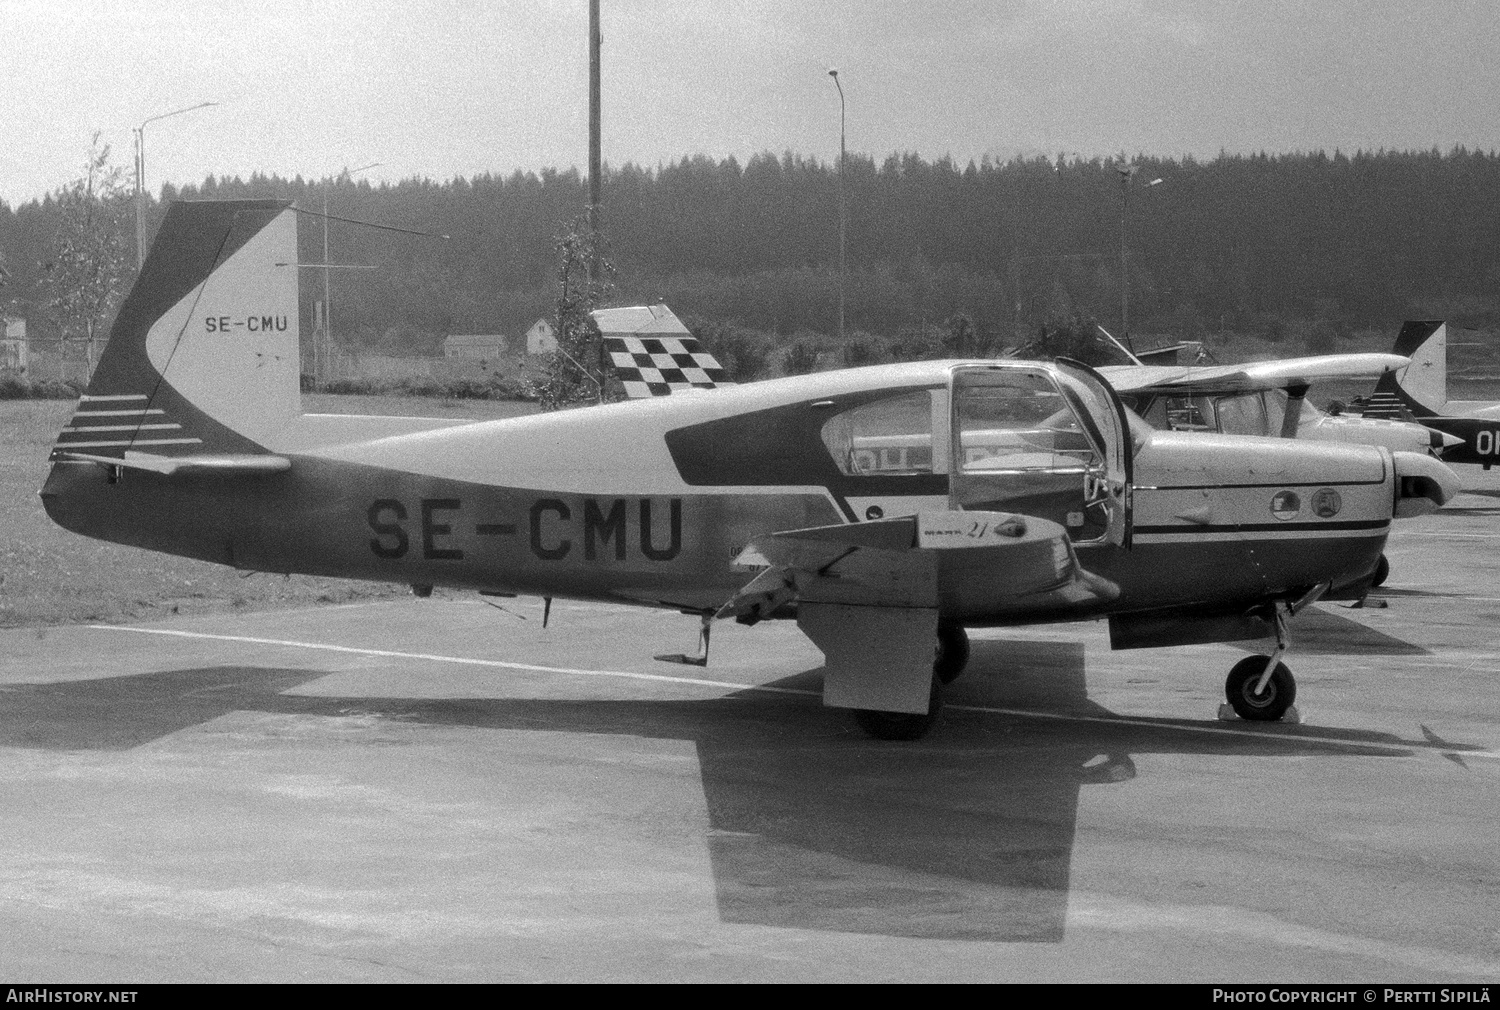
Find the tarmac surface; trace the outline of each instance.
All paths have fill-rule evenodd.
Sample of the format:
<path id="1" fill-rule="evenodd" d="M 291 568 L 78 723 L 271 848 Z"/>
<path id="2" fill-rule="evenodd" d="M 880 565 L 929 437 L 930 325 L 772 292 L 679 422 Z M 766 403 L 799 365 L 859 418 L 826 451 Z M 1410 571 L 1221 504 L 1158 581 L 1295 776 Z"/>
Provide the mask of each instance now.
<path id="1" fill-rule="evenodd" d="M 1110 653 L 1103 623 L 973 632 L 973 657 L 932 736 L 913 744 L 873 742 L 819 700 L 821 654 L 790 624 L 718 627 L 706 670 L 652 662 L 653 653 L 692 650 L 696 620 L 671 613 L 558 602 L 544 630 L 539 601 L 419 601 L 0 632 L 0 974 L 6 982 L 664 980 L 669 981 L 926 981 L 1471 982 L 1500 980 L 1500 476 L 1464 471 L 1472 492 L 1438 515 L 1397 524 L 1384 609 L 1318 605 L 1292 623 L 1302 725 L 1260 725 L 1215 719 L 1225 673 L 1248 650 L 1226 645 Z"/>

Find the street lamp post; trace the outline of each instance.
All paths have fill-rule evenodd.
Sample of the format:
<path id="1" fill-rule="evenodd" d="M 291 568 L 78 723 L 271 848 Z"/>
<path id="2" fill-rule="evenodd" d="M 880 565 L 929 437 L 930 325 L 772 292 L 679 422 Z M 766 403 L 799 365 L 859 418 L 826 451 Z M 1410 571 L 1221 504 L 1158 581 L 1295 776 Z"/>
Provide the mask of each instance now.
<path id="1" fill-rule="evenodd" d="M 1130 182 L 1140 167 L 1121 163 L 1115 167 L 1120 176 L 1122 197 L 1120 236 L 1121 312 L 1121 336 L 1133 355 L 1134 350 L 1129 328 L 1128 304 L 1129 288 L 1127 238 Z M 1159 177 L 1146 184 L 1148 189 L 1160 184 L 1165 180 Z"/>
<path id="2" fill-rule="evenodd" d="M 846 241 L 846 225 L 845 164 L 846 160 L 845 139 L 845 101 L 837 69 L 831 69 L 827 72 L 832 77 L 838 91 L 840 102 L 840 150 L 838 184 L 839 204 L 839 283 L 838 334 L 841 344 L 844 338 L 845 320 L 845 301 L 846 267 L 845 255 Z"/>
<path id="3" fill-rule="evenodd" d="M 145 228 L 144 148 L 144 127 L 153 122 L 202 108 L 220 104 L 213 101 L 206 101 L 199 104 L 148 118 L 133 130 L 135 142 L 136 196 L 136 220 L 138 263 L 138 271 L 143 264 L 146 253 Z"/>
<path id="4" fill-rule="evenodd" d="M 323 253 L 322 257 L 324 296 L 322 307 L 322 351 L 320 355 L 318 334 L 320 328 L 315 326 L 313 348 L 313 372 L 315 384 L 325 381 L 330 370 L 333 346 L 331 331 L 331 271 L 329 255 L 329 215 L 328 192 L 330 183 L 325 182 L 323 189 L 323 204 L 322 227 Z M 378 162 L 368 164 L 352 170 L 345 169 L 340 175 L 350 177 L 382 165 Z"/>

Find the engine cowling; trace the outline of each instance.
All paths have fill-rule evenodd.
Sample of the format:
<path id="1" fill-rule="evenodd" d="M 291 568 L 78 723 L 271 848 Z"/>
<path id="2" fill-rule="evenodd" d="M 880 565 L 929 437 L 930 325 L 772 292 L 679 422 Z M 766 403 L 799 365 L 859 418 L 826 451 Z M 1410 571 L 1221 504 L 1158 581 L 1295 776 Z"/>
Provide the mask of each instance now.
<path id="1" fill-rule="evenodd" d="M 1461 488 L 1458 477 L 1449 466 L 1428 455 L 1410 452 L 1393 452 L 1392 456 L 1396 475 L 1396 498 L 1393 515 L 1397 518 L 1409 518 L 1431 513 L 1451 501 Z"/>

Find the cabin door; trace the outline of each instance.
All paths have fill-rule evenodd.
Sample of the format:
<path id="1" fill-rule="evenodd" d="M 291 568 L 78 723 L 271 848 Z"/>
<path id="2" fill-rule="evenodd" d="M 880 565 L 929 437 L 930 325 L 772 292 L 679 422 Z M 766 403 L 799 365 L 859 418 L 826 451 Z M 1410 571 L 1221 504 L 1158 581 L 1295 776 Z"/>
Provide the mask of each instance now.
<path id="1" fill-rule="evenodd" d="M 1083 365 L 999 362 L 955 367 L 951 382 L 951 462 L 950 501 L 953 508 L 1021 513 L 1062 524 L 1074 542 L 1128 544 L 1129 431 L 1118 398 L 1097 373 Z"/>

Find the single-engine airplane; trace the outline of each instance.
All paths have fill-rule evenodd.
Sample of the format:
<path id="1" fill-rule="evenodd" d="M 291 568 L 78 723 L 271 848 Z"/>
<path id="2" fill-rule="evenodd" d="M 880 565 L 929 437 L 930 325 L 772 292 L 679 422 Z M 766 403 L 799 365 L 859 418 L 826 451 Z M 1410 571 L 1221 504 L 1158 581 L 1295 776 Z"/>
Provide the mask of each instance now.
<path id="1" fill-rule="evenodd" d="M 1410 356 L 1410 365 L 1380 378 L 1363 411 L 1363 418 L 1408 418 L 1443 434 L 1449 440 L 1438 456 L 1446 463 L 1480 464 L 1487 470 L 1500 460 L 1500 402 L 1449 401 L 1447 390 L 1447 325 L 1443 320 L 1409 320 L 1404 323 L 1395 342 L 1395 353 Z"/>
<path id="2" fill-rule="evenodd" d="M 1362 596 L 1395 518 L 1432 511 L 1456 491 L 1453 473 L 1429 456 L 1366 446 L 1150 430 L 1093 368 L 1073 362 L 933 361 L 866 367 L 488 422 L 305 415 L 300 411 L 296 210 L 281 200 L 173 203 L 87 389 L 53 449 L 42 501 L 56 523 L 88 536 L 257 571 L 319 574 L 542 596 L 612 600 L 678 609 L 701 617 L 703 656 L 713 619 L 793 618 L 825 655 L 824 703 L 853 710 L 868 733 L 907 740 L 925 733 L 967 655 L 966 627 L 1107 618 L 1115 649 L 1276 637 L 1274 651 L 1236 663 L 1225 684 L 1229 702 L 1244 719 L 1279 719 L 1295 699 L 1295 681 L 1283 662 L 1291 616 L 1318 599 Z"/>
<path id="3" fill-rule="evenodd" d="M 1104 366 L 1100 370 L 1130 406 L 1155 428 L 1183 431 L 1203 431 L 1385 446 L 1393 451 L 1440 454 L 1445 446 L 1456 445 L 1459 440 L 1410 421 L 1345 414 L 1329 415 L 1306 398 L 1311 385 L 1322 381 L 1384 378 L 1409 365 L 1411 360 L 1398 354 L 1359 353 L 1326 355 L 1232 365 L 1192 366 Z"/>
<path id="4" fill-rule="evenodd" d="M 1383 446 L 1395 452 L 1438 453 L 1461 440 L 1408 420 L 1344 414 L 1330 414 L 1318 409 L 1306 395 L 1315 382 L 1388 377 L 1411 362 L 1399 354 L 1357 353 L 1283 359 L 1234 365 L 1182 366 L 1118 365 L 1099 369 L 1128 405 L 1139 413 L 1153 428 L 1177 431 L 1201 431 Z M 1383 554 L 1370 585 L 1382 586 L 1390 574 L 1390 562 Z"/>

